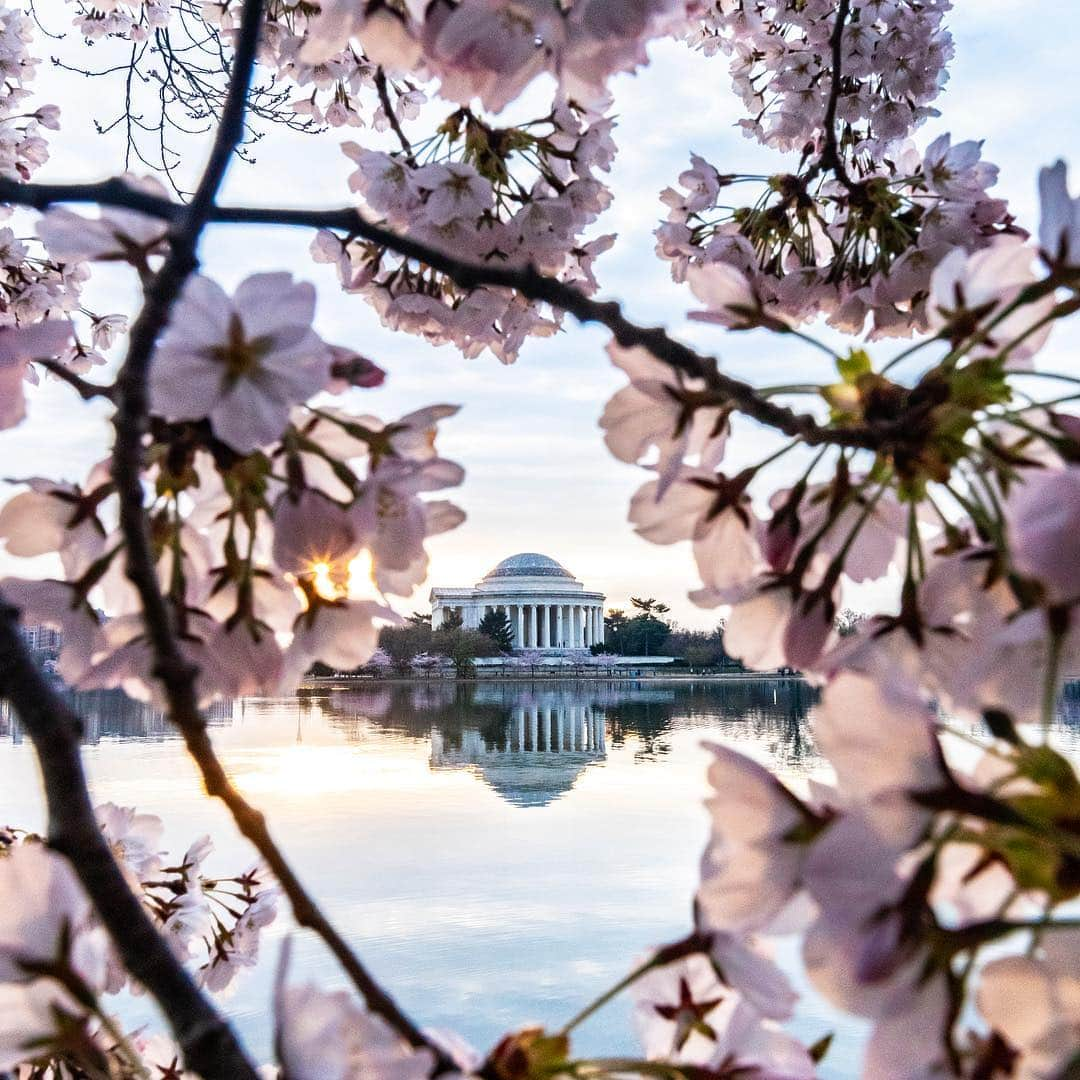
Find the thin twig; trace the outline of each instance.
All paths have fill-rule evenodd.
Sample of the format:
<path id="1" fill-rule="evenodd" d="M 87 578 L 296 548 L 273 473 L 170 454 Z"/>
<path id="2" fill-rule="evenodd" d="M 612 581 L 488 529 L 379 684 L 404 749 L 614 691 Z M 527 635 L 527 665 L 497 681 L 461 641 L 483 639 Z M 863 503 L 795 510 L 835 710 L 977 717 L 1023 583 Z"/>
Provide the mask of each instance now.
<path id="1" fill-rule="evenodd" d="M 113 941 L 126 968 L 154 997 L 170 1024 L 188 1068 L 208 1080 L 256 1080 L 257 1074 L 227 1023 L 197 987 L 151 921 L 141 901 L 133 893 L 97 825 L 80 756 L 81 721 L 38 668 L 20 636 L 17 610 L 0 602 L 0 694 L 12 703 L 35 748 L 42 774 L 48 812 L 50 845 L 67 857 Z"/>
<path id="2" fill-rule="evenodd" d="M 389 124 L 397 137 L 406 155 L 407 161 L 412 165 L 416 164 L 412 146 L 403 129 L 396 115 L 390 99 L 388 84 L 383 68 L 381 66 L 376 69 L 375 83 L 381 103 Z"/>
<path id="3" fill-rule="evenodd" d="M 35 361 L 45 368 L 57 378 L 74 388 L 84 401 L 102 398 L 113 400 L 115 396 L 113 387 L 94 384 L 84 379 L 57 360 L 41 359 Z"/>

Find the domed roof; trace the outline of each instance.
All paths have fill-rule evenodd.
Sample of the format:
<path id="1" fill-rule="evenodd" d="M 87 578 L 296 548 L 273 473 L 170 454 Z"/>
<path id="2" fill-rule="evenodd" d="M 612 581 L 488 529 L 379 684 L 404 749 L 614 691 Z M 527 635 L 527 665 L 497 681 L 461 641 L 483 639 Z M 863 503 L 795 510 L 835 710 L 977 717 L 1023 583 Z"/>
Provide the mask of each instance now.
<path id="1" fill-rule="evenodd" d="M 485 576 L 484 580 L 512 577 L 555 577 L 574 580 L 573 576 L 554 559 L 538 553 L 518 553 L 503 560 Z"/>

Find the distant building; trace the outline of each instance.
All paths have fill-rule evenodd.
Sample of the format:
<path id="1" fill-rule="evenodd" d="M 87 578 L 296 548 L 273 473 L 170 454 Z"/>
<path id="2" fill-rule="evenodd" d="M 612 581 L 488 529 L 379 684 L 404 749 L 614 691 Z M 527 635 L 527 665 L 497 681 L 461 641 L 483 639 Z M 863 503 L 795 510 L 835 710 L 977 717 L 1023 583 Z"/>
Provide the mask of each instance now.
<path id="1" fill-rule="evenodd" d="M 502 610 L 507 616 L 514 635 L 514 648 L 520 650 L 583 650 L 604 641 L 604 593 L 589 591 L 554 559 L 537 553 L 521 553 L 505 559 L 472 588 L 433 588 L 430 595 L 433 629 L 439 629 L 450 612 L 460 615 L 464 628 L 476 628 L 489 611 Z"/>
<path id="2" fill-rule="evenodd" d="M 62 646 L 63 639 L 60 631 L 48 626 L 21 626 L 21 633 L 24 640 L 31 649 L 37 652 L 59 652 Z"/>

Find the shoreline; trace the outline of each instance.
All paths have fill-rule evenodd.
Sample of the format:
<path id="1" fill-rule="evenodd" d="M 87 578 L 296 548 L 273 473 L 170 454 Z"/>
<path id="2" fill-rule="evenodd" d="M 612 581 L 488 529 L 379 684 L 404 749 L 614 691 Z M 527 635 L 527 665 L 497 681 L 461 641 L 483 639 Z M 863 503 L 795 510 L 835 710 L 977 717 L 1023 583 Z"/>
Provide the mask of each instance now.
<path id="1" fill-rule="evenodd" d="M 473 685 L 482 683 L 589 682 L 623 683 L 694 682 L 808 682 L 803 674 L 779 674 L 752 672 L 664 673 L 619 674 L 588 672 L 568 672 L 496 674 L 468 677 L 449 675 L 385 675 L 323 676 L 303 679 L 296 693 L 309 693 L 321 690 L 345 690 L 368 685 L 451 683 Z"/>

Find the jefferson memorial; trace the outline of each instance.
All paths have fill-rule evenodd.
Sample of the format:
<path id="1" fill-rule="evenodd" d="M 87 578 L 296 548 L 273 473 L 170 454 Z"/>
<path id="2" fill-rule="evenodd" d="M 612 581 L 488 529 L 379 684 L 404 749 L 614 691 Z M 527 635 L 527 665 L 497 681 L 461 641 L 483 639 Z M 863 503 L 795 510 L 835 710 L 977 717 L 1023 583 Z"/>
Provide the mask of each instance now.
<path id="1" fill-rule="evenodd" d="M 439 629 L 448 613 L 455 612 L 461 616 L 464 628 L 477 628 L 488 611 L 501 609 L 507 616 L 514 634 L 514 648 L 519 649 L 560 650 L 586 649 L 604 640 L 604 593 L 585 591 L 584 586 L 554 559 L 537 553 L 520 553 L 503 560 L 472 588 L 433 588 L 430 595 L 433 629 Z"/>

